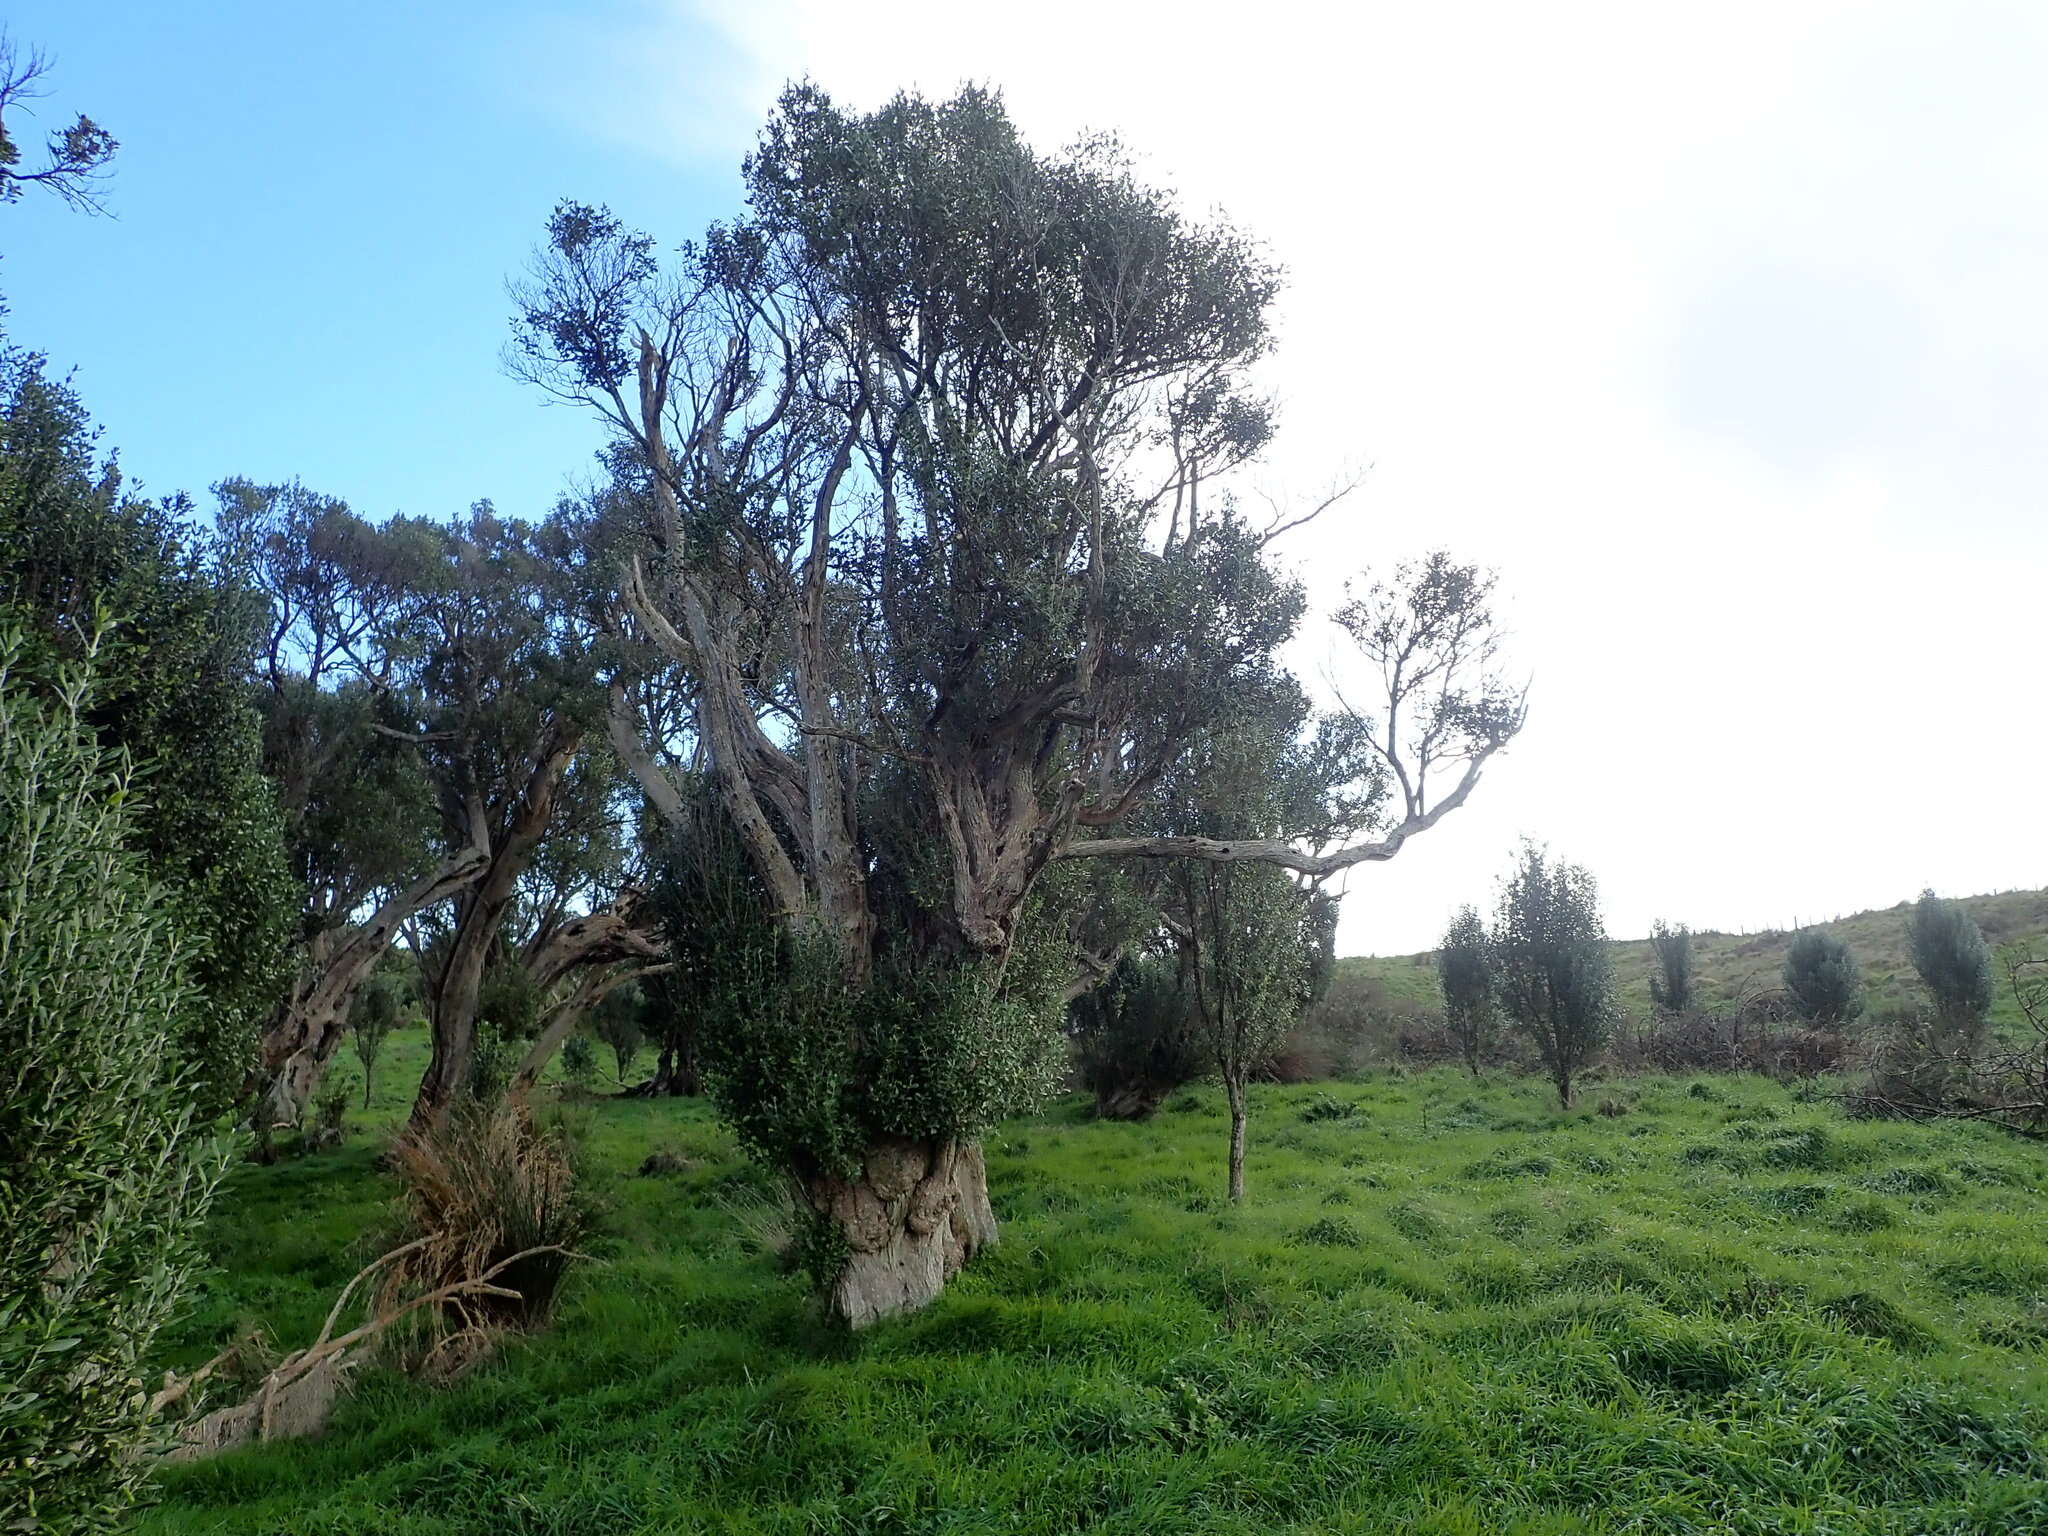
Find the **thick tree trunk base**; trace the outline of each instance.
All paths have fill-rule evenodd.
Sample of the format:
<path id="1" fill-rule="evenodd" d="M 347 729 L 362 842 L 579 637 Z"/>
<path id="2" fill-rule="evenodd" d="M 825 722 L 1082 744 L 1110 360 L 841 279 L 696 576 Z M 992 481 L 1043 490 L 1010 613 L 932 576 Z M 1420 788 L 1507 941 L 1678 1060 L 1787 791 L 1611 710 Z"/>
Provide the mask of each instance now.
<path id="1" fill-rule="evenodd" d="M 830 1178 L 813 1181 L 805 1191 L 813 1209 L 843 1234 L 849 1251 L 844 1267 L 825 1297 L 831 1314 L 853 1329 L 863 1328 L 883 1318 L 922 1308 L 940 1295 L 948 1278 L 979 1251 L 996 1242 L 997 1226 L 987 1192 L 985 1164 L 978 1144 L 949 1141 L 890 1140 L 869 1149 L 861 1177 L 853 1180 Z"/>
<path id="2" fill-rule="evenodd" d="M 1122 1086 L 1098 1093 L 1095 1102 L 1096 1118 L 1120 1121 L 1137 1121 L 1150 1118 L 1170 1090 L 1150 1083 Z"/>
<path id="3" fill-rule="evenodd" d="M 312 1049 L 298 1050 L 285 1057 L 265 1076 L 253 1114 L 264 1126 L 273 1128 L 299 1125 L 333 1055 L 332 1047 L 323 1055 Z"/>

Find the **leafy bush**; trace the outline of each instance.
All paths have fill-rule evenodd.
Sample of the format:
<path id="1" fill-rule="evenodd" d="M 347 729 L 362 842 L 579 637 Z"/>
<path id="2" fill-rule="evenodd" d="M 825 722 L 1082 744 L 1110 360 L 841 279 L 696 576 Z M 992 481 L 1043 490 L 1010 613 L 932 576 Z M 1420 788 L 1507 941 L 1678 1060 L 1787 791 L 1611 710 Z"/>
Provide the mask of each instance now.
<path id="1" fill-rule="evenodd" d="M 593 1026 L 596 1039 L 611 1049 L 614 1060 L 616 1080 L 622 1085 L 646 1041 L 642 1020 L 647 1004 L 638 987 L 630 985 L 618 988 L 607 994 L 595 1011 Z"/>
<path id="2" fill-rule="evenodd" d="M 718 1107 L 743 1144 L 772 1168 L 804 1176 L 857 1174 L 867 1149 L 882 1138 L 972 1140 L 1004 1116 L 1039 1101 L 1053 1089 L 1060 1065 L 1059 993 L 1071 955 L 1058 915 L 1040 895 L 1028 901 L 1006 964 L 885 953 L 862 982 L 850 982 L 846 958 L 822 940 L 800 941 L 785 934 L 716 794 L 705 784 L 695 790 L 690 821 L 659 850 L 651 895 L 673 967 L 657 994 L 662 1008 L 692 1014 L 700 1065 Z"/>
<path id="3" fill-rule="evenodd" d="M 1916 902 L 1908 925 L 1911 962 L 1934 1002 L 1936 1013 L 1954 1034 L 1967 1041 L 1980 1034 L 1994 994 L 1992 954 L 1978 925 L 1958 902 L 1942 899 L 1927 889 Z"/>
<path id="4" fill-rule="evenodd" d="M 1301 1108 L 1300 1117 L 1304 1122 L 1313 1123 L 1357 1119 L 1362 1113 L 1361 1107 L 1355 1102 L 1325 1093 L 1318 1093 Z"/>
<path id="5" fill-rule="evenodd" d="M 276 795 L 262 771 L 261 725 L 245 684 L 255 651 L 257 603 L 217 541 L 195 524 L 181 500 L 153 503 L 126 492 L 116 464 L 94 462 L 94 429 L 71 389 L 46 377 L 40 357 L 0 346 L 0 617 L 20 625 L 12 684 L 51 697 L 61 669 L 90 662 L 93 695 L 78 715 L 106 754 L 125 754 L 141 793 L 121 818 L 122 835 L 160 888 L 160 900 L 192 945 L 183 964 L 211 1006 L 184 1011 L 177 1051 L 194 1073 L 204 1118 L 228 1108 L 254 1062 L 259 1025 L 282 994 L 290 971 L 288 947 L 302 896 L 288 866 Z"/>
<path id="6" fill-rule="evenodd" d="M 400 1006 L 397 987 L 391 979 L 380 976 L 373 979 L 358 995 L 351 1013 L 351 1039 L 354 1052 L 363 1069 L 363 1107 L 366 1111 L 371 1105 L 375 1067 L 385 1040 L 398 1023 Z"/>
<path id="7" fill-rule="evenodd" d="M 1660 1009 L 1675 1012 L 1685 1012 L 1693 1006 L 1694 968 L 1691 930 L 1684 923 L 1670 928 L 1660 919 L 1653 924 L 1651 942 L 1656 967 L 1651 976 L 1650 987 L 1653 1003 Z"/>
<path id="8" fill-rule="evenodd" d="M 89 703 L 81 677 L 71 673 L 48 705 L 35 703 L 18 684 L 19 637 L 0 632 L 0 1476 L 19 1529 L 112 1530 L 148 1468 L 140 1454 L 152 1441 L 143 1363 L 198 1266 L 195 1238 L 222 1166 L 222 1149 L 194 1134 L 197 1073 L 177 1052 L 203 1005 L 188 970 L 195 951 L 164 914 L 171 903 L 132 848 L 134 804 L 124 777 L 110 773 L 82 717 Z"/>
<path id="9" fill-rule="evenodd" d="M 1494 980 L 1489 940 L 1476 909 L 1468 905 L 1460 909 L 1442 938 L 1437 956 L 1446 1027 L 1455 1041 L 1468 1070 L 1476 1076 L 1495 1019 Z"/>
<path id="10" fill-rule="evenodd" d="M 1783 973 L 1784 985 L 1802 1017 L 1817 1024 L 1841 1024 L 1855 1019 L 1862 1011 L 1864 1003 L 1859 968 L 1845 941 L 1821 930 L 1806 930 L 1795 936 L 1789 947 Z"/>
<path id="11" fill-rule="evenodd" d="M 1611 954 L 1600 914 L 1594 880 L 1584 868 L 1550 859 L 1541 847 L 1525 846 L 1501 894 L 1494 934 L 1494 967 L 1504 1008 L 1538 1053 L 1563 1105 L 1570 1106 L 1575 1079 L 1607 1043 L 1615 1012 Z"/>
<path id="12" fill-rule="evenodd" d="M 334 1082 L 327 1085 L 314 1099 L 306 1143 L 307 1151 L 339 1147 L 346 1135 L 347 1090 L 341 1082 Z"/>
<path id="13" fill-rule="evenodd" d="M 1069 1004 L 1069 1029 L 1074 1041 L 1077 1068 L 1082 1085 L 1095 1096 L 1095 1112 L 1103 1118 L 1132 1119 L 1148 1116 L 1171 1091 L 1203 1075 L 1206 1063 L 1192 1025 L 1188 1005 L 1171 966 L 1161 959 L 1126 957 L 1105 981 Z"/>
<path id="14" fill-rule="evenodd" d="M 598 1076 L 598 1066 L 595 1045 L 589 1036 L 577 1033 L 564 1043 L 561 1054 L 563 1076 L 573 1088 L 586 1092 L 594 1090 Z"/>

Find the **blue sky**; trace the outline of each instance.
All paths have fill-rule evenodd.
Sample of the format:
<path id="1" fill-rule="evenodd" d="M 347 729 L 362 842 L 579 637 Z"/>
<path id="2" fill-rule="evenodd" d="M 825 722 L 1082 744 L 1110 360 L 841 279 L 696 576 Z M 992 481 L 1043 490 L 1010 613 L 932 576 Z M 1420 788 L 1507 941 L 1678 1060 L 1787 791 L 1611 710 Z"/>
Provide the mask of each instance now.
<path id="1" fill-rule="evenodd" d="M 1295 503 L 1370 465 L 1362 492 L 1284 547 L 1326 615 L 1350 578 L 1437 546 L 1499 568 L 1519 666 L 1534 678 L 1531 726 L 1460 814 L 1351 883 L 1340 942 L 1347 953 L 1428 946 L 1459 901 L 1485 902 L 1519 835 L 1536 836 L 1598 875 L 1614 932 L 1640 935 L 1654 916 L 1733 930 L 1788 925 L 1909 898 L 2048 883 L 2048 820 L 2038 800 L 2048 718 L 2037 702 L 2048 547 L 2048 11 L 2035 0 L 1731 0 L 1706 8 L 1611 0 L 1326 3 L 1195 0 L 1044 0 L 1029 10 L 948 0 L 565 0 L 337 6 L 29 2 L 11 8 L 10 31 L 58 56 L 47 120 L 85 109 L 123 140 L 109 221 L 30 198 L 0 213 L 0 276 L 14 336 L 69 368 L 128 470 L 156 490 L 203 490 L 222 475 L 301 479 L 370 513 L 450 514 L 477 498 L 536 515 L 588 464 L 596 429 L 500 372 L 512 275 L 559 197 L 607 203 L 670 246 L 738 207 L 738 163 L 780 83 L 805 74 L 861 107 L 899 88 L 993 82 L 1038 143 L 1113 128 L 1194 207 L 1220 205 L 1267 242 L 1289 273 L 1267 383 L 1282 405 L 1282 437 L 1240 491 Z M 1348 666 L 1317 618 L 1291 658 L 1312 680 Z"/>
<path id="2" fill-rule="evenodd" d="M 1 211 L 0 274 L 13 336 L 68 369 L 127 471 L 156 490 L 204 490 L 223 475 L 299 479 L 368 511 L 447 515 L 487 496 L 507 512 L 542 513 L 593 447 L 594 426 L 504 376 L 496 360 L 506 337 L 505 278 L 522 264 L 557 197 L 609 202 L 678 239 L 734 202 L 737 159 L 699 169 L 575 131 L 535 83 L 536 40 L 563 20 L 561 8 L 490 4 L 306 6 L 201 3 L 27 4 L 10 7 L 10 33 L 55 55 L 51 96 L 38 106 L 44 124 L 87 111 L 122 140 L 106 218 L 84 218 L 38 196 Z"/>

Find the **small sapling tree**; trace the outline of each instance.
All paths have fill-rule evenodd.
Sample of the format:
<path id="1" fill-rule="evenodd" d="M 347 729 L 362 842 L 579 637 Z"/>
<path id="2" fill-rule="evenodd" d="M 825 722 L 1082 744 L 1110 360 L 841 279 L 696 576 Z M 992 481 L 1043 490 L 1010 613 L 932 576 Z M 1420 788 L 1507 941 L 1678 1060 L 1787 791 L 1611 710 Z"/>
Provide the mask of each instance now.
<path id="1" fill-rule="evenodd" d="M 1533 1043 L 1557 1090 L 1561 1108 L 1571 1106 L 1575 1078 L 1607 1042 L 1615 1011 L 1610 954 L 1592 876 L 1582 867 L 1551 859 L 1541 847 L 1526 844 L 1500 896 L 1494 933 L 1494 964 L 1503 1005 L 1510 1019 Z"/>
<path id="2" fill-rule="evenodd" d="M 1694 962 L 1691 931 L 1687 925 L 1668 926 L 1661 918 L 1652 925 L 1651 942 L 1655 965 L 1650 982 L 1652 1001 L 1656 1007 L 1672 1013 L 1685 1013 L 1694 1005 Z"/>
<path id="3" fill-rule="evenodd" d="M 355 1054 L 363 1070 L 363 1109 L 368 1110 L 371 1105 L 375 1067 L 386 1039 L 399 1022 L 400 1002 L 396 989 L 389 981 L 379 980 L 364 989 L 358 996 L 352 1018 L 352 1043 Z"/>
<path id="4" fill-rule="evenodd" d="M 648 1004 L 637 986 L 627 986 L 612 992 L 594 1009 L 593 1028 L 597 1038 L 610 1048 L 614 1059 L 616 1080 L 622 1087 L 646 1041 L 642 1018 Z"/>
<path id="5" fill-rule="evenodd" d="M 1439 982 L 1443 999 L 1446 1027 L 1471 1073 L 1477 1078 L 1483 1051 L 1490 1040 L 1495 1020 L 1495 1003 L 1491 948 L 1481 917 L 1473 906 L 1462 907 L 1445 932 L 1438 949 Z"/>
<path id="6" fill-rule="evenodd" d="M 1992 954 L 1978 925 L 1960 903 L 1938 897 L 1932 890 L 1925 890 L 1913 907 L 1908 927 L 1911 961 L 1934 1003 L 1942 1033 L 1956 1045 L 1974 1047 L 1982 1034 L 1994 991 Z"/>
<path id="7" fill-rule="evenodd" d="M 1197 1033 L 1225 1086 L 1230 1112 L 1228 1195 L 1235 1204 L 1244 1200 L 1248 1085 L 1254 1068 L 1278 1046 L 1306 1009 L 1313 942 L 1306 895 L 1283 870 L 1263 865 L 1187 860 L 1176 879 L 1186 927 L 1182 948 Z"/>
<path id="8" fill-rule="evenodd" d="M 1836 1026 L 1847 1024 L 1861 1014 L 1864 1004 L 1859 968 L 1846 942 L 1817 928 L 1799 932 L 1791 942 L 1783 971 L 1784 986 L 1800 1016 L 1815 1025 Z"/>

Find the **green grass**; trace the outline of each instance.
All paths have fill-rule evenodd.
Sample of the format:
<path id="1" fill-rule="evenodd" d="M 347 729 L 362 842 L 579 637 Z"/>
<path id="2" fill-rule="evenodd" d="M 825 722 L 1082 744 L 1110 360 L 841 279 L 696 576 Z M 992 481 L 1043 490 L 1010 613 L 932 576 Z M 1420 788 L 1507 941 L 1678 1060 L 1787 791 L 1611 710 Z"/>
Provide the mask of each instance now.
<path id="1" fill-rule="evenodd" d="M 1701 1002 L 1709 1008 L 1730 1008 L 1753 994 L 1778 988 L 1792 933 L 1776 930 L 1746 935 L 1703 932 L 1694 934 L 1695 973 Z M 1813 925 L 1844 940 L 1856 956 L 1872 1007 L 1913 1005 L 1924 997 L 1910 960 L 1907 938 L 1910 901 L 1891 908 L 1861 913 Z M 1442 1011 L 1433 953 L 1394 957 L 1352 957 L 1338 961 L 1339 975 L 1372 985 L 1372 1005 L 1394 1014 L 1425 1015 Z M 2048 890 L 1999 893 L 1961 899 L 1994 948 L 2033 941 L 2048 950 Z M 1651 1012 L 1650 980 L 1655 962 L 1648 938 L 1612 942 L 1617 986 L 1622 1003 L 1639 1018 Z M 2000 972 L 1990 1019 L 1995 1030 L 2019 1033 L 2024 1023 Z"/>
<path id="2" fill-rule="evenodd" d="M 576 1111 L 605 1210 L 600 1263 L 577 1274 L 555 1326 L 448 1388 L 368 1372 L 323 1441 L 274 1445 L 168 1471 L 145 1532 L 231 1533 L 1026 1532 L 2019 1532 L 2048 1530 L 2048 1236 L 2038 1203 L 2048 1152 L 1981 1126 L 1858 1122 L 1761 1079 L 1660 1079 L 1590 1085 L 1583 1112 L 1559 1115 L 1533 1081 L 1471 1082 L 1440 1072 L 1255 1092 L 1247 1207 L 1222 1201 L 1225 1117 L 1217 1090 L 1188 1090 L 1145 1125 L 1093 1123 L 1073 1101 L 991 1138 L 990 1170 L 1003 1236 L 930 1310 L 850 1339 L 827 1330 L 757 1237 L 768 1186 L 699 1103 L 610 1101 Z M 220 1271 L 174 1345 L 190 1361 L 251 1316 L 285 1344 L 304 1341 L 383 1218 L 389 1191 L 368 1135 L 342 1151 L 237 1173 L 213 1224 Z M 632 1176 L 656 1147 L 690 1160 L 679 1175 Z"/>

